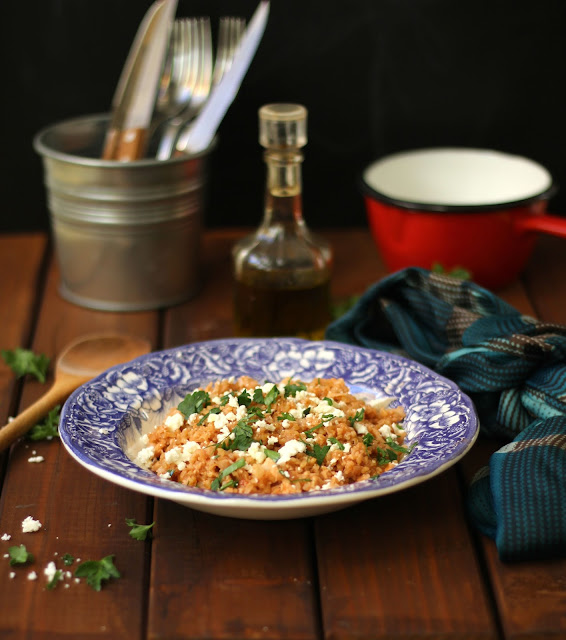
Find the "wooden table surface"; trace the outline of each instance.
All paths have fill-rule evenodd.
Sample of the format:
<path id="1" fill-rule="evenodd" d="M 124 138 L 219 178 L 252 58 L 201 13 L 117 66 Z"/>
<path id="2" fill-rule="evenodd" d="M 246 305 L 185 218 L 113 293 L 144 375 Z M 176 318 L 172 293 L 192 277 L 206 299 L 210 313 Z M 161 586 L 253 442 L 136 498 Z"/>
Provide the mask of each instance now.
<path id="1" fill-rule="evenodd" d="M 0 457 L 0 534 L 11 534 L 11 540 L 0 541 L 0 551 L 4 557 L 11 545 L 25 544 L 36 560 L 30 565 L 11 567 L 7 558 L 0 558 L 0 639 L 31 638 L 227 639 L 272 638 L 290 640 L 333 639 L 526 639 L 566 638 L 566 560 L 503 565 L 492 541 L 477 534 L 466 520 L 464 498 L 468 481 L 497 445 L 481 438 L 462 461 L 439 476 L 413 488 L 317 518 L 266 522 L 221 518 L 123 489 L 94 475 L 75 463 L 58 440 L 33 442 L 22 439 Z M 0 348 L 28 347 L 54 358 L 71 339 L 97 330 L 118 330 L 149 338 L 155 349 L 232 335 L 229 250 L 242 231 L 221 230 L 206 232 L 205 287 L 196 298 L 173 308 L 157 312 L 111 313 L 87 310 L 64 301 L 57 292 L 58 270 L 46 235 L 0 235 Z M 566 253 L 562 240 L 541 239 L 522 279 L 498 294 L 522 311 L 548 321 L 566 323 Z M 361 229 L 327 232 L 336 254 L 333 293 L 336 299 L 359 293 L 386 273 L 367 231 Z M 44 569 L 52 560 L 59 566 L 65 552 L 87 561 L 113 554 L 121 577 L 105 584 L 100 592 L 70 579 L 47 591 Z M 4 423 L 40 395 L 46 386 L 27 379 L 17 380 L 9 368 L 0 361 L 0 423 Z M 130 538 L 124 519 L 133 517 L 140 523 L 155 522 L 153 539 L 142 542 Z M 37 533 L 22 534 L 21 521 L 30 514 L 44 525 Z M 46 459 L 40 463 L 27 462 L 34 453 Z M 37 581 L 26 579 L 31 570 L 37 572 Z"/>

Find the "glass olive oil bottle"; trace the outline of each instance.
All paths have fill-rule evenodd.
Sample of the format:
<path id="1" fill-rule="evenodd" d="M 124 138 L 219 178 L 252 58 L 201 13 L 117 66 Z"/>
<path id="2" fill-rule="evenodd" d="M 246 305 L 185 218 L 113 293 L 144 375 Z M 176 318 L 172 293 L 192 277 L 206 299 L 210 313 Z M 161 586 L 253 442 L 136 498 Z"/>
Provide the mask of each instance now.
<path id="1" fill-rule="evenodd" d="M 307 111 L 303 106 L 294 104 L 270 104 L 259 108 L 259 142 L 265 149 L 264 154 L 267 170 L 264 217 L 256 232 L 237 243 L 233 250 L 235 288 L 234 295 L 234 313 L 236 334 L 240 336 L 291 336 L 320 340 L 330 319 L 330 281 L 333 252 L 327 243 L 310 232 L 303 219 L 301 169 L 303 157 L 301 149 L 307 142 Z"/>

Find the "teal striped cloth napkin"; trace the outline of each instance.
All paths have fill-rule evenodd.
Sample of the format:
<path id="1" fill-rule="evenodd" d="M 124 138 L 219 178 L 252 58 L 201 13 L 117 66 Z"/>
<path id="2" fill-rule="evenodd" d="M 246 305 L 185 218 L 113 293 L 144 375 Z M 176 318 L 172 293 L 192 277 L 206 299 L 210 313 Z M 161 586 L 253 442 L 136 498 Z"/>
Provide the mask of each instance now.
<path id="1" fill-rule="evenodd" d="M 397 353 L 418 361 L 457 383 L 476 405 L 483 435 L 503 439 L 506 444 L 491 456 L 488 466 L 478 471 L 469 488 L 468 503 L 470 517 L 478 529 L 495 540 L 500 558 L 505 561 L 566 557 L 566 326 L 542 322 L 522 314 L 491 292 L 473 283 L 415 267 L 398 271 L 370 287 L 348 312 L 328 326 L 325 337 L 331 340 Z"/>

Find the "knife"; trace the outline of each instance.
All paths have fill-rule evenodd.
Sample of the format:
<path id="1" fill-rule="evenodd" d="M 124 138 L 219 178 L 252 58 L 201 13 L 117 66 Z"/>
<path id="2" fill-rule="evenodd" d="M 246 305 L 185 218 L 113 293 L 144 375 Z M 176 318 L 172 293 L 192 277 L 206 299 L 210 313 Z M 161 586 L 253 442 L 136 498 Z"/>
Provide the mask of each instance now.
<path id="1" fill-rule="evenodd" d="M 112 103 L 112 114 L 104 145 L 102 158 L 107 160 L 132 161 L 144 156 L 147 143 L 147 130 L 151 121 L 157 95 L 159 83 L 172 25 L 177 7 L 177 0 L 156 0 L 146 13 L 138 29 L 116 88 Z"/>
<path id="2" fill-rule="evenodd" d="M 251 19 L 247 28 L 242 37 L 230 68 L 211 92 L 210 96 L 202 110 L 192 123 L 187 127 L 179 137 L 176 146 L 177 152 L 190 153 L 197 153 L 207 148 L 212 141 L 219 125 L 237 93 L 246 72 L 249 67 L 261 40 L 265 29 L 269 13 L 270 0 L 262 0 Z"/>

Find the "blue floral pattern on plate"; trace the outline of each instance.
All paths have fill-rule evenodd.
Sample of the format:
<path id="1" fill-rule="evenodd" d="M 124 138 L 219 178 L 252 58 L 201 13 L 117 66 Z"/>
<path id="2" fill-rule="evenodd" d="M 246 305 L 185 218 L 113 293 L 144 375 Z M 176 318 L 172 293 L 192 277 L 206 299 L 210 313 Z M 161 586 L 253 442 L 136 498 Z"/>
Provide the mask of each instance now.
<path id="1" fill-rule="evenodd" d="M 392 354 L 327 341 L 313 342 L 291 338 L 269 339 L 241 339 L 233 338 L 192 344 L 142 356 L 130 362 L 112 368 L 75 391 L 63 407 L 60 428 L 61 441 L 73 457 L 91 471 L 116 484 L 154 496 L 172 500 L 193 508 L 221 515 L 249 518 L 274 519 L 308 516 L 343 508 L 361 501 L 403 489 L 432 477 L 452 465 L 468 451 L 477 437 L 479 426 L 473 403 L 455 384 L 416 362 Z M 150 431 L 189 391 L 215 380 L 242 375 L 275 382 L 290 376 L 308 381 L 317 378 L 343 378 L 353 392 L 378 397 L 394 397 L 404 407 L 406 414 L 404 426 L 408 434 L 407 444 L 418 443 L 410 455 L 394 468 L 376 479 L 330 489 L 285 496 L 237 495 L 192 488 L 159 477 L 134 463 L 141 434 Z"/>

